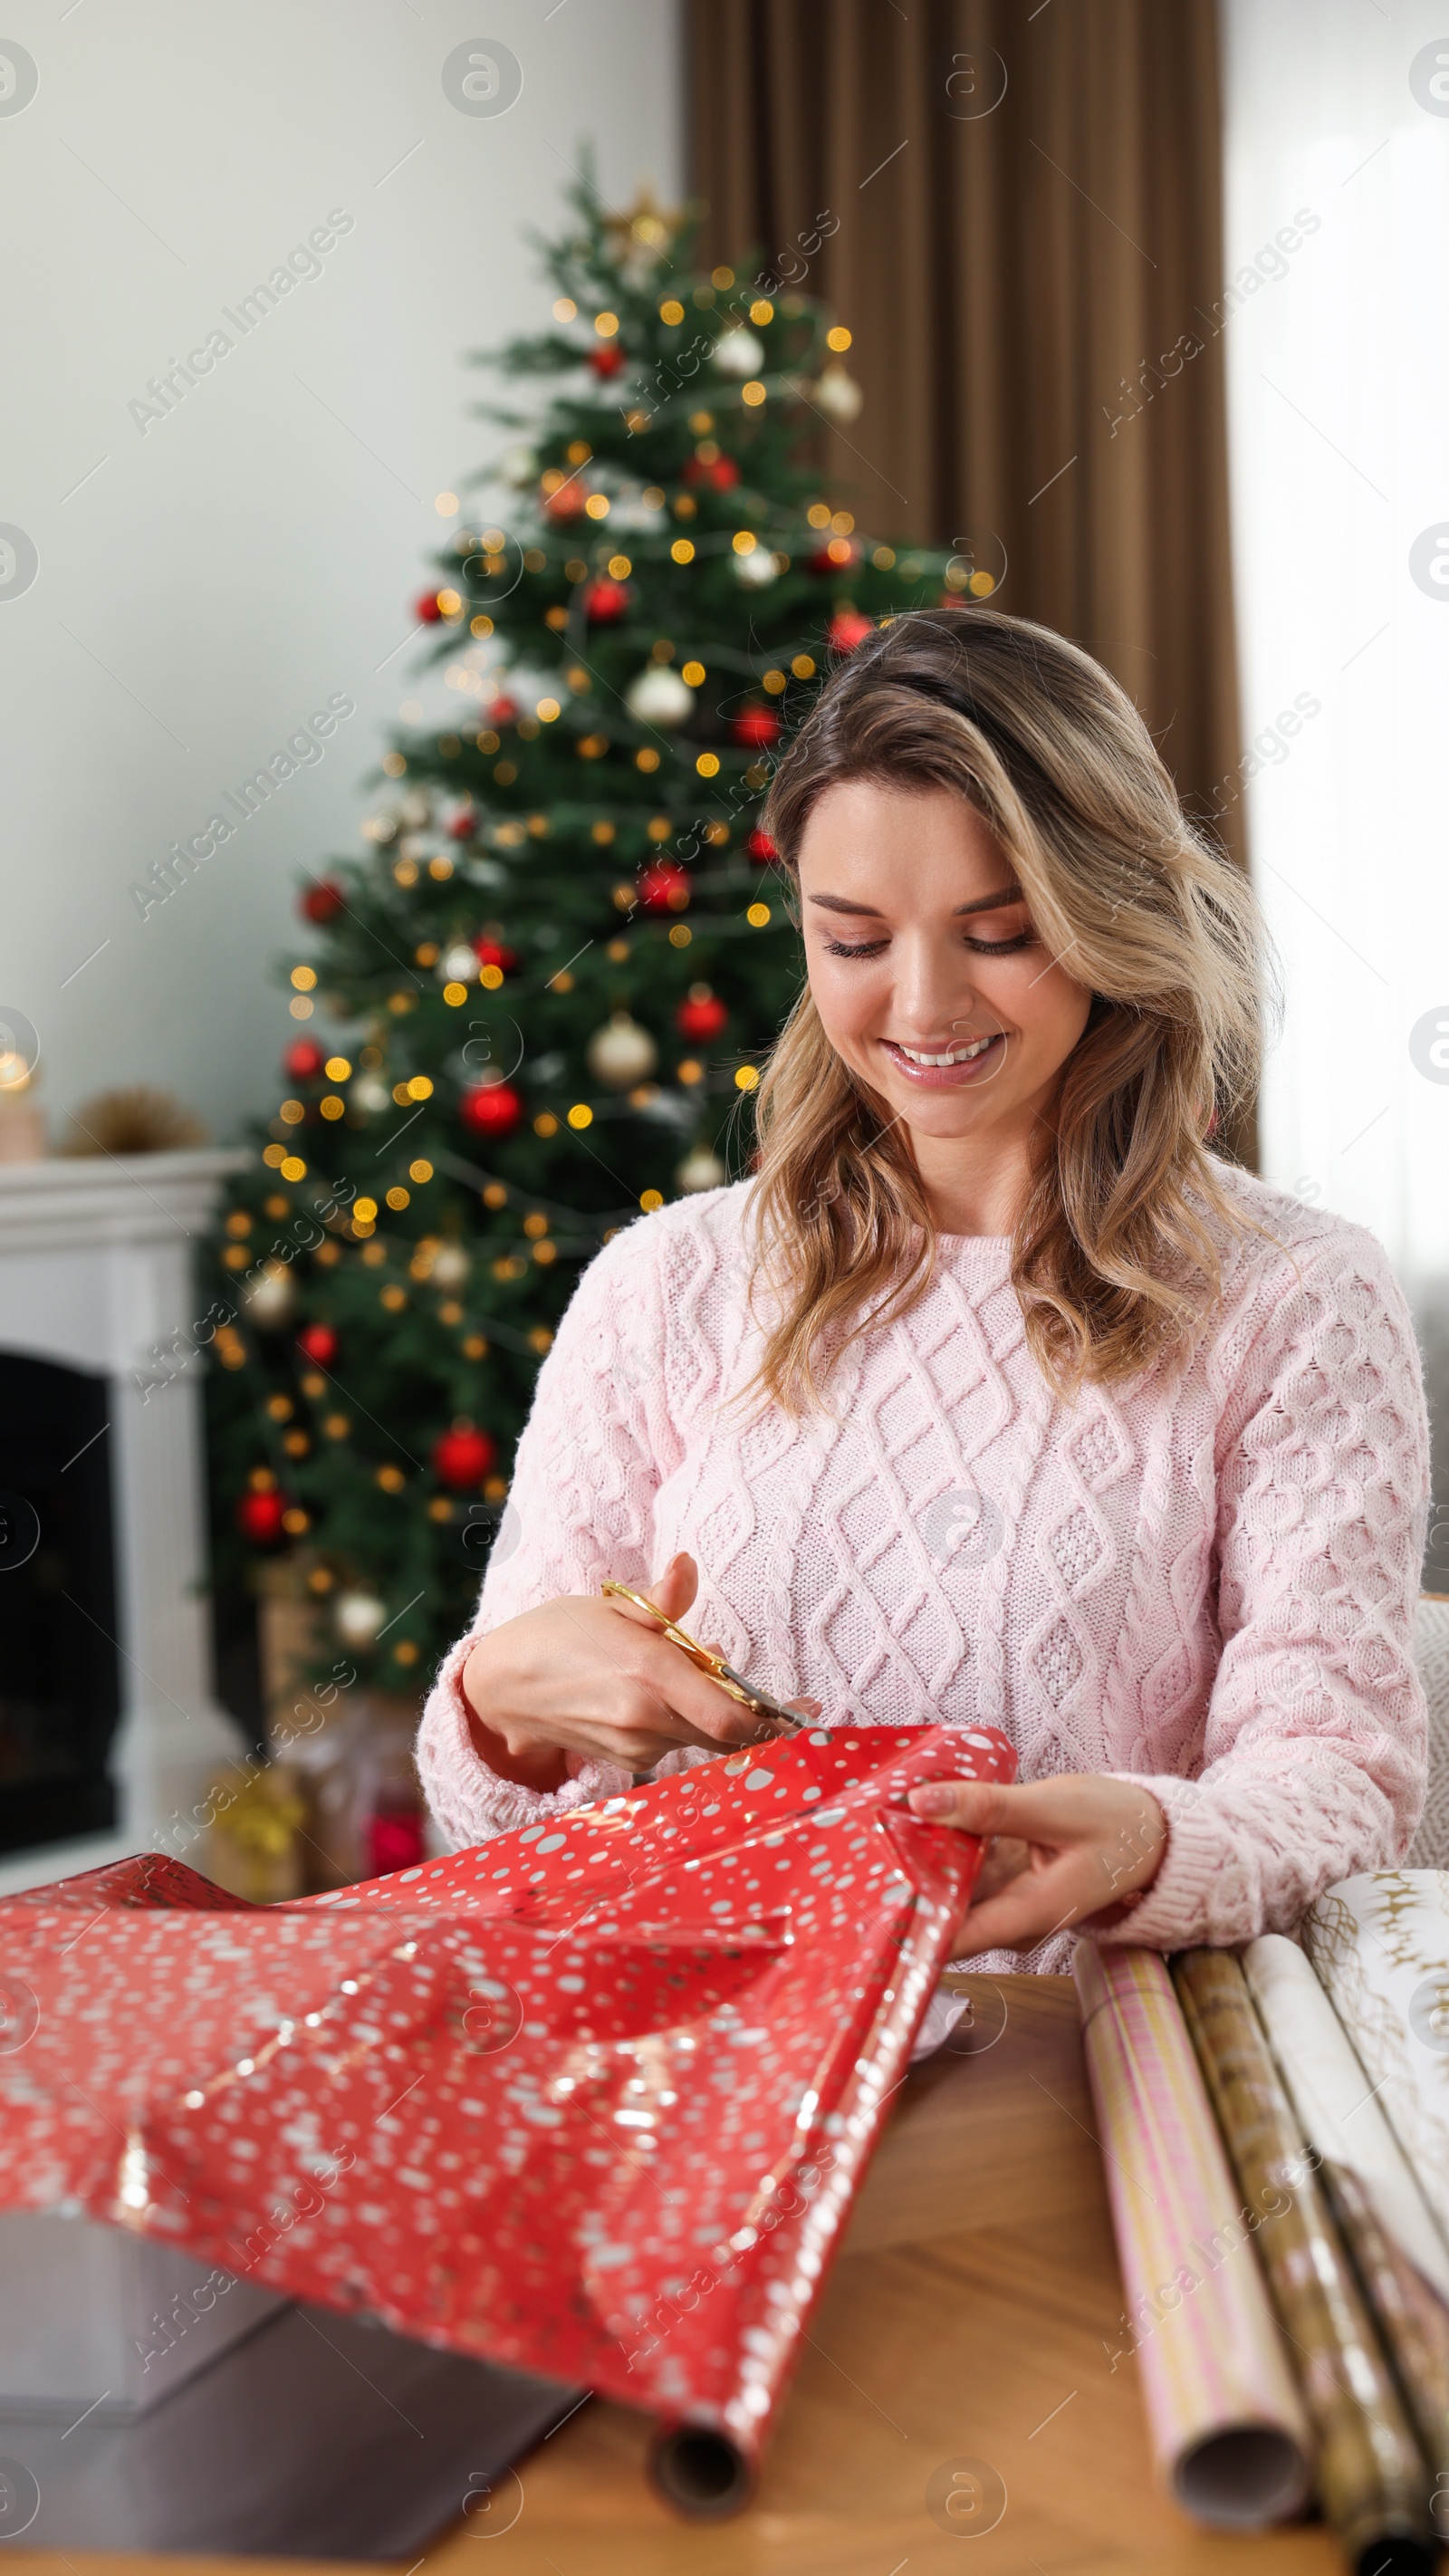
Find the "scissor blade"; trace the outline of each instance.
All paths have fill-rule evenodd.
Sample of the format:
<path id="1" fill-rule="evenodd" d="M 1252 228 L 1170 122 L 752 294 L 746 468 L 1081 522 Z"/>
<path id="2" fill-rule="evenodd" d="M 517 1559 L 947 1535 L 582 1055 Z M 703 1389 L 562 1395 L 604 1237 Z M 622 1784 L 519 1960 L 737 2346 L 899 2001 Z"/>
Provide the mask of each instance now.
<path id="1" fill-rule="evenodd" d="M 720 1669 L 722 1677 L 747 1693 L 749 1697 L 776 1719 L 785 1731 L 795 1734 L 804 1731 L 807 1722 L 796 1712 L 789 1709 L 767 1690 L 748 1679 L 731 1666 L 722 1663 Z"/>

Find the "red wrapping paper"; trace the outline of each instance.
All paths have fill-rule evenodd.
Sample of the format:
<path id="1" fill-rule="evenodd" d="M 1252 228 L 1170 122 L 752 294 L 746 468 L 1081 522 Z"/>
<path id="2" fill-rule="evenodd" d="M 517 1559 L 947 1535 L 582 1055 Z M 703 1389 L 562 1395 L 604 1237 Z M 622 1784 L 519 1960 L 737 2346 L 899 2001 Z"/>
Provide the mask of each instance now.
<path id="1" fill-rule="evenodd" d="M 228 1896 L 179 1863 L 150 1855 L 0 1903 L 0 2207 L 71 2210 L 130 2226 L 285 2293 L 378 2318 L 420 2340 L 590 2386 L 681 2425 L 714 2428 L 747 2465 L 758 2456 L 979 1865 L 978 1840 L 910 1817 L 905 1792 L 925 1777 L 1013 1778 L 1013 1750 L 992 1729 L 838 1729 L 712 1761 L 681 1776 L 337 1895 L 258 1908 Z"/>

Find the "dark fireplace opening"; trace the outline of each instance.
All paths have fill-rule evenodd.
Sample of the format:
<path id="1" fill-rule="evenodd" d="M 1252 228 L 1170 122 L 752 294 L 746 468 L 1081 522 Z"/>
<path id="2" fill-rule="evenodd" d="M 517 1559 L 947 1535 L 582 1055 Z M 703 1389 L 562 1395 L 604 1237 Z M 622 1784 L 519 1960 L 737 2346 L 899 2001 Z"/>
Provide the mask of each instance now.
<path id="1" fill-rule="evenodd" d="M 37 1358 L 0 1352 L 0 1753 L 0 1852 L 15 1852 L 110 1828 L 116 1822 L 114 1794 L 106 1766 L 120 1708 L 108 1394 L 104 1378 Z"/>

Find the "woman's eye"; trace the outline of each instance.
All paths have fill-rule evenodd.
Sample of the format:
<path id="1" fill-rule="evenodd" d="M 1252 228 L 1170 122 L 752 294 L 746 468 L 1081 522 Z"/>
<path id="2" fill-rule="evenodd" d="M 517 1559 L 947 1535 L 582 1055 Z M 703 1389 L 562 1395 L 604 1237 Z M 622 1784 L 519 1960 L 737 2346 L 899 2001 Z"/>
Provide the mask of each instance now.
<path id="1" fill-rule="evenodd" d="M 1033 944 L 1035 933 L 1028 928 L 1008 940 L 993 942 L 967 937 L 966 946 L 979 953 L 1001 955 L 1017 952 Z"/>
<path id="2" fill-rule="evenodd" d="M 828 939 L 824 943 L 827 954 L 843 958 L 865 959 L 879 954 L 887 944 L 884 940 L 854 945 Z"/>

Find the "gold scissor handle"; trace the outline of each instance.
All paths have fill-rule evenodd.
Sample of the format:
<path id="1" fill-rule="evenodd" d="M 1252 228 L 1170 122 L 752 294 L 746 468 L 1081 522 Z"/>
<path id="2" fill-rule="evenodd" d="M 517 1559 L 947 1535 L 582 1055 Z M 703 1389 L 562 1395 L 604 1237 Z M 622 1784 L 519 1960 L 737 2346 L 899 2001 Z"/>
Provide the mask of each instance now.
<path id="1" fill-rule="evenodd" d="M 669 1642 L 679 1648 L 697 1666 L 739 1702 L 763 1710 L 748 1691 L 726 1677 L 724 1659 L 694 1639 L 644 1596 L 612 1578 L 603 1582 L 600 1588 L 603 1596 L 621 1598 L 647 1615 Z"/>
<path id="2" fill-rule="evenodd" d="M 602 1595 L 625 1600 L 645 1614 L 665 1637 L 732 1698 L 769 1722 L 772 1733 L 803 1731 L 805 1722 L 768 1693 L 758 1691 L 731 1667 L 723 1656 L 691 1637 L 644 1595 L 611 1578 L 600 1585 Z"/>

